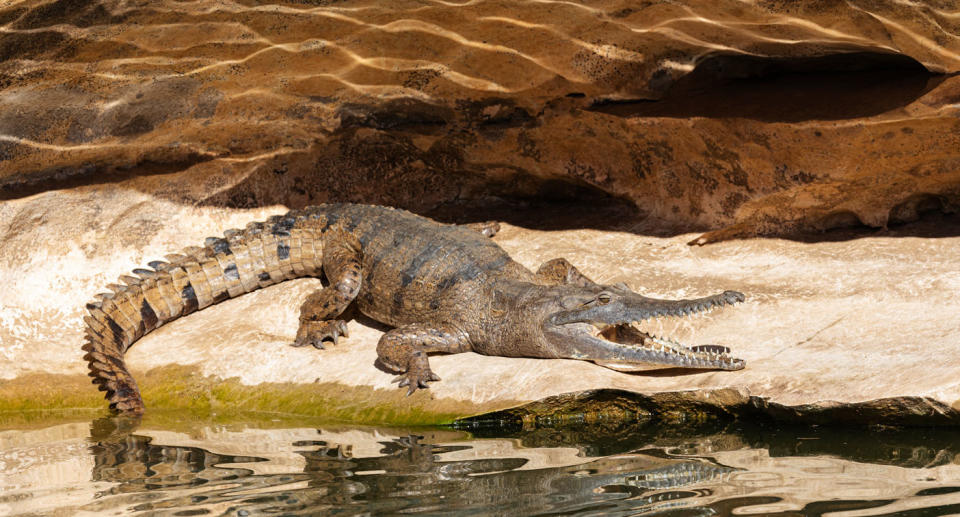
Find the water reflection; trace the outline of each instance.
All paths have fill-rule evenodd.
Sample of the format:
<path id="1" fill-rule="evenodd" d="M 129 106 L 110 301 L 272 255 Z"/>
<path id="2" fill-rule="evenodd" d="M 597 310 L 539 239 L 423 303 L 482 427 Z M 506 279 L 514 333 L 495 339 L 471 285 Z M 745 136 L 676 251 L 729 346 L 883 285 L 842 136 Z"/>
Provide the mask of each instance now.
<path id="1" fill-rule="evenodd" d="M 662 449 L 673 455 L 709 455 L 713 453 L 747 448 L 767 451 L 770 457 L 830 456 L 856 462 L 912 468 L 930 468 L 960 462 L 960 429 L 876 427 L 872 429 L 818 426 L 798 426 L 765 424 L 693 422 L 682 425 L 642 424 L 592 424 L 580 421 L 567 425 L 552 425 L 524 429 L 520 422 L 513 424 L 480 422 L 464 422 L 457 427 L 470 432 L 475 437 L 515 438 L 525 447 L 577 447 L 585 456 L 603 456 L 650 447 Z"/>
<path id="2" fill-rule="evenodd" d="M 167 509 L 216 511 L 279 512 L 286 514 L 309 514 L 328 511 L 346 515 L 404 513 L 510 515 L 568 511 L 645 507 L 649 508 L 702 495 L 698 490 L 678 490 L 714 480 L 735 469 L 700 459 L 677 459 L 644 454 L 633 454 L 593 459 L 582 458 L 574 465 L 525 469 L 530 460 L 523 457 L 475 457 L 472 445 L 425 443 L 422 435 L 411 434 L 377 442 L 380 447 L 376 456 L 358 457 L 352 453 L 352 444 L 324 441 L 322 429 L 317 440 L 298 440 L 291 444 L 305 461 L 301 472 L 269 475 L 257 473 L 256 464 L 265 458 L 214 453 L 197 447 L 157 445 L 147 436 L 113 433 L 90 446 L 95 462 L 91 479 L 118 483 L 100 496 L 110 496 L 109 505 L 128 505 L 138 511 Z M 468 452 L 469 459 L 453 459 L 456 452 Z M 97 506 L 84 509 L 106 510 Z"/>
<path id="3" fill-rule="evenodd" d="M 563 428 L 509 429 L 476 426 L 471 435 L 448 429 L 399 430 L 343 427 L 270 429 L 201 424 L 178 432 L 138 427 L 136 422 L 109 419 L 94 421 L 87 432 L 79 425 L 24 432 L 0 431 L 0 513 L 19 514 L 136 512 L 151 515 L 251 515 L 275 513 L 286 515 L 382 515 L 405 514 L 454 515 L 649 515 L 821 515 L 832 511 L 842 515 L 938 515 L 960 511 L 960 469 L 955 432 L 931 430 L 850 430 L 748 426 L 591 426 L 583 424 Z M 86 465 L 86 472 L 67 473 L 67 466 Z M 56 436 L 62 446 L 51 445 L 50 436 Z M 41 441 L 30 433 L 46 433 Z"/>

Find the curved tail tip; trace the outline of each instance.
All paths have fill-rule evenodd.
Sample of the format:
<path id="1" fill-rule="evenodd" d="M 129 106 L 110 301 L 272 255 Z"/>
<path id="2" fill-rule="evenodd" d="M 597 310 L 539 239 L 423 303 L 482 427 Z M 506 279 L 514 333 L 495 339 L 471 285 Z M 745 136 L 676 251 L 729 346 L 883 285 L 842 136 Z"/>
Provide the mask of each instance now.
<path id="1" fill-rule="evenodd" d="M 120 385 L 114 393 L 108 393 L 108 400 L 112 401 L 109 403 L 110 410 L 118 414 L 136 416 L 134 415 L 142 415 L 145 409 L 143 402 L 138 390 L 127 385 Z"/>
<path id="2" fill-rule="evenodd" d="M 138 416 L 143 415 L 145 408 L 141 400 L 125 400 L 112 403 L 109 406 L 111 411 L 116 414 L 130 416 Z"/>

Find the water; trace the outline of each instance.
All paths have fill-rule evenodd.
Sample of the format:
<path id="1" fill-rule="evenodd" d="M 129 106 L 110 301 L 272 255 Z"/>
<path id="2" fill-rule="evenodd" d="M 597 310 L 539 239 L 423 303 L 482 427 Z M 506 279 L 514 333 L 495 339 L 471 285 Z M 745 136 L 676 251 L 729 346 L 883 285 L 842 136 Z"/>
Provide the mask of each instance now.
<path id="1" fill-rule="evenodd" d="M 0 431 L 0 515 L 315 515 L 742 515 L 960 515 L 960 433 L 947 430 L 850 430 L 748 426 L 742 424 L 664 427 L 586 425 L 538 429 L 473 428 L 472 433 L 449 428 L 398 429 L 323 425 L 269 418 L 223 422 L 206 420 L 129 422 L 103 419 L 39 425 L 18 424 L 19 429 Z"/>

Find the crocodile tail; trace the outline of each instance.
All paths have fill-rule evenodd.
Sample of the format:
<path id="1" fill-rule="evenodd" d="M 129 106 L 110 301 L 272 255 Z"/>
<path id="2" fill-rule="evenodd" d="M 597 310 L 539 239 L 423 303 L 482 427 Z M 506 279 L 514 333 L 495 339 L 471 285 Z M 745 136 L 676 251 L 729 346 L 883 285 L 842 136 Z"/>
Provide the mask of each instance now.
<path id="1" fill-rule="evenodd" d="M 149 262 L 150 269 L 134 269 L 135 276 L 120 276 L 121 284 L 112 284 L 107 287 L 113 292 L 97 295 L 95 300 L 87 304 L 85 356 L 94 382 L 106 395 L 112 409 L 121 413 L 140 414 L 145 408 L 137 384 L 127 368 L 124 358 L 125 351 L 142 336 L 170 321 L 224 300 L 283 281 L 303 276 L 318 276 L 322 268 L 322 252 L 318 229 L 323 227 L 323 223 L 305 224 L 305 220 L 321 218 L 314 212 L 293 211 L 283 216 L 275 216 L 262 223 L 252 223 L 244 230 L 227 230 L 222 238 L 208 238 L 203 247 L 186 248 L 181 254 L 167 256 L 167 261 Z"/>

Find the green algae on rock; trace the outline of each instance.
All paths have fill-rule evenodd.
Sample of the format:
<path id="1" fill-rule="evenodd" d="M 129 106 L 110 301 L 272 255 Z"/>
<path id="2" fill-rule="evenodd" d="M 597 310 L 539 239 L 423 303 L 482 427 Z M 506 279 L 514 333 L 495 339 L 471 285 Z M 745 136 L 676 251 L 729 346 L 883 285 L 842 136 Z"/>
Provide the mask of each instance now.
<path id="1" fill-rule="evenodd" d="M 323 382 L 302 384 L 281 382 L 246 385 L 236 378 L 221 379 L 204 375 L 195 367 L 173 365 L 149 370 L 137 376 L 143 379 L 143 396 L 148 405 L 161 411 L 182 411 L 186 415 L 238 415 L 246 413 L 258 413 L 317 418 L 325 422 L 348 422 L 360 424 L 434 425 L 447 423 L 464 414 L 465 406 L 461 401 L 427 399 L 412 402 L 396 389 L 378 389 Z M 0 384 L 0 413 L 15 412 L 37 412 L 68 409 L 96 409 L 105 414 L 100 393 L 90 388 L 89 377 L 82 375 L 37 374 L 26 375 Z M 468 411 L 476 412 L 499 407 L 499 404 L 478 404 Z"/>

